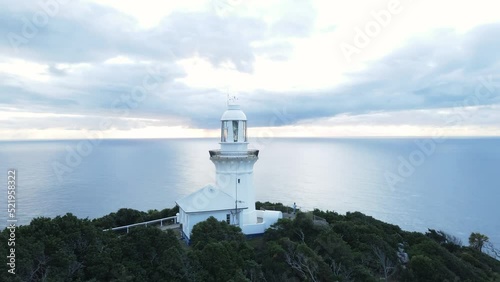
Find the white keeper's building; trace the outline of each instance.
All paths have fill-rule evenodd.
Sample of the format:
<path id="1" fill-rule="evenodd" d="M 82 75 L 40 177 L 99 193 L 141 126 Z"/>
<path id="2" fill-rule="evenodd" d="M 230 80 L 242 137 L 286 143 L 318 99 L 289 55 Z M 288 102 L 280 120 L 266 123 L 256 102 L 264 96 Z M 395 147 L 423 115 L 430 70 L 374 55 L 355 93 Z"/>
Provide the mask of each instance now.
<path id="1" fill-rule="evenodd" d="M 278 211 L 267 211 L 255 210 L 255 190 L 253 184 L 253 167 L 258 159 L 259 150 L 248 149 L 247 122 L 246 116 L 237 104 L 228 101 L 228 108 L 221 117 L 221 130 L 220 149 L 209 151 L 211 160 L 216 168 L 216 185 L 208 185 L 195 192 L 176 201 L 179 208 L 178 218 L 184 238 L 189 239 L 194 225 L 207 219 L 212 216 L 221 221 L 226 221 L 230 224 L 239 226 L 245 235 L 255 235 L 262 234 L 268 228 L 282 217 L 282 213 Z"/>

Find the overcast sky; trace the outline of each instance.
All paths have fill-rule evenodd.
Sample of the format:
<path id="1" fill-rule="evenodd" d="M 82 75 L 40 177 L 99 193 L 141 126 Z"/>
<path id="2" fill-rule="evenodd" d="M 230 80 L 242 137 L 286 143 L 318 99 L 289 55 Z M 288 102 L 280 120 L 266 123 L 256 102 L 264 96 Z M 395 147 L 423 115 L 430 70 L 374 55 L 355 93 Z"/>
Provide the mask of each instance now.
<path id="1" fill-rule="evenodd" d="M 58 0 L 24 1 L 0 0 L 0 139 L 47 139 L 103 137 L 111 138 L 198 137 L 218 135 L 219 119 L 226 106 L 227 94 L 236 95 L 249 120 L 250 133 L 256 136 L 427 136 L 438 135 L 471 136 L 500 135 L 500 5 L 495 1 L 323 1 L 252 1 L 248 0 L 174 1 L 119 0 L 85 1 Z"/>

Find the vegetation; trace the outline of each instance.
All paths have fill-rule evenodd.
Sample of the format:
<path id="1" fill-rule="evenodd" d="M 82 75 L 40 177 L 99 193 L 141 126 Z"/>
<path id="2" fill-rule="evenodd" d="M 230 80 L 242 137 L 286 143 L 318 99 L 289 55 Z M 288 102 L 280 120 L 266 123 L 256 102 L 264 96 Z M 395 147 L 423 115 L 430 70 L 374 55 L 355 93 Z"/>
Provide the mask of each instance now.
<path id="1" fill-rule="evenodd" d="M 103 229 L 105 229 L 137 223 L 163 218 L 174 216 L 180 211 L 177 206 L 171 209 L 167 208 L 160 211 L 154 209 L 147 212 L 138 211 L 133 209 L 123 208 L 119 210 L 115 213 L 111 213 L 101 218 L 95 219 L 93 221 L 94 225 Z"/>
<path id="2" fill-rule="evenodd" d="M 482 252 L 489 243 L 485 235 L 475 233 L 471 234 L 470 246 L 462 246 L 460 240 L 441 231 L 429 230 L 426 234 L 403 231 L 397 226 L 382 222 L 358 212 L 341 215 L 334 212 L 316 210 L 310 213 L 297 212 L 295 219 L 282 219 L 261 237 L 247 240 L 239 228 L 211 218 L 194 226 L 189 247 L 172 231 L 164 232 L 154 227 L 133 227 L 127 235 L 103 230 L 105 228 L 175 215 L 176 209 L 145 212 L 124 209 L 95 220 L 79 219 L 70 214 L 53 218 L 35 218 L 30 225 L 19 227 L 16 233 L 16 275 L 1 275 L 0 280 L 15 281 L 346 281 L 500 281 L 500 261 Z M 2 241 L 7 242 L 9 232 L 6 228 L 0 235 Z M 1 244 L 0 249 L 5 255 L 8 251 L 6 244 Z M 0 271 L 7 274 L 7 264 L 1 264 Z"/>
<path id="3" fill-rule="evenodd" d="M 289 207 L 284 205 L 281 203 L 272 203 L 267 201 L 265 202 L 256 202 L 256 209 L 258 210 L 262 209 L 269 210 L 273 210 L 280 211 L 286 213 L 292 213 L 293 211 L 293 207 Z M 298 209 L 295 210 L 298 211 Z"/>
<path id="4" fill-rule="evenodd" d="M 470 246 L 478 251 L 482 251 L 483 247 L 487 242 L 488 244 L 489 239 L 487 236 L 479 233 L 476 233 L 472 232 L 469 238 L 469 244 Z"/>

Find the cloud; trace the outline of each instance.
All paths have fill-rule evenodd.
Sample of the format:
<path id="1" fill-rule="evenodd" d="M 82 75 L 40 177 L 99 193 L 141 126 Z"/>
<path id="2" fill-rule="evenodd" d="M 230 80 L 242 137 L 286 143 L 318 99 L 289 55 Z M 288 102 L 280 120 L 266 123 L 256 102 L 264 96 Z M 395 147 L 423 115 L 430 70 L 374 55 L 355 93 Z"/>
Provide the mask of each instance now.
<path id="1" fill-rule="evenodd" d="M 313 31 L 316 15 L 317 17 L 316 11 L 314 7 L 310 1 L 293 1 L 293 4 L 288 6 L 282 10 L 279 19 L 274 22 L 271 27 L 271 31 L 274 35 L 284 37 L 305 37 L 310 35 Z"/>
<path id="2" fill-rule="evenodd" d="M 35 35 L 28 42 L 21 44 L 16 52 L 9 40 L 4 41 L 0 46 L 2 53 L 14 56 L 21 54 L 23 58 L 49 64 L 66 63 L 96 63 L 120 55 L 140 60 L 173 61 L 197 55 L 207 59 L 215 65 L 228 61 L 232 62 L 239 71 L 250 72 L 254 58 L 250 42 L 265 38 L 267 34 L 267 27 L 262 21 L 252 18 L 221 18 L 212 13 L 184 12 L 173 13 L 162 21 L 159 26 L 147 30 L 139 29 L 135 20 L 110 8 L 91 3 L 77 1 L 61 6 L 60 11 L 53 17 L 48 17 L 46 26 L 36 26 L 32 19 L 38 11 L 35 6 L 26 5 L 26 9 L 19 10 L 10 5 L 0 11 L 1 34 L 14 34 L 23 37 L 27 26 L 33 26 Z"/>
<path id="3" fill-rule="evenodd" d="M 280 95 L 280 93 L 262 92 L 255 95 L 256 102 L 251 107 L 250 113 L 259 116 L 259 125 L 265 125 L 265 121 L 273 119 L 273 109 L 286 108 L 289 114 L 288 123 L 293 123 L 301 120 L 328 117 L 347 113 L 352 114 L 364 114 L 378 111 L 391 112 L 396 111 L 463 107 L 463 105 L 500 105 L 500 66 L 497 53 L 490 45 L 500 47 L 500 25 L 492 24 L 473 29 L 463 36 L 459 36 L 451 30 L 439 31 L 430 36 L 409 42 L 406 46 L 375 62 L 364 70 L 349 74 L 349 82 L 327 90 L 291 93 Z M 478 86 L 481 90 L 480 99 L 474 99 Z M 264 108 L 265 116 L 255 111 Z M 489 45 L 480 50 L 482 45 Z"/>
<path id="4" fill-rule="evenodd" d="M 166 126 L 182 126 L 188 128 L 214 129 L 219 127 L 218 118 L 225 109 L 225 96 L 232 85 L 237 90 L 251 126 L 264 127 L 281 127 L 320 123 L 333 125 L 330 118 L 354 127 L 353 121 L 377 124 L 437 126 L 443 116 L 437 112 L 472 106 L 476 107 L 477 119 L 470 124 L 475 126 L 500 124 L 499 117 L 490 112 L 500 104 L 500 23 L 478 24 L 464 32 L 448 26 L 414 34 L 385 52 L 383 56 L 359 62 L 359 66 L 344 64 L 335 55 L 340 44 L 337 28 L 343 21 L 328 20 L 329 9 L 310 1 L 276 1 L 261 3 L 254 8 L 243 2 L 229 2 L 220 0 L 196 9 L 173 9 L 154 25 L 142 26 L 140 19 L 111 7 L 82 1 L 71 1 L 59 7 L 43 26 L 36 25 L 36 32 L 15 50 L 8 34 L 23 36 L 23 31 L 43 9 L 29 1 L 3 2 L 0 16 L 0 74 L 0 107 L 14 113 L 30 112 L 34 115 L 48 113 L 55 116 L 34 116 L 4 121 L 4 128 L 98 130 L 100 119 L 111 118 L 116 129 L 122 130 Z M 391 40 L 389 33 L 371 43 L 374 49 L 385 40 Z M 485 94 L 478 101 L 472 100 L 479 86 Z"/>

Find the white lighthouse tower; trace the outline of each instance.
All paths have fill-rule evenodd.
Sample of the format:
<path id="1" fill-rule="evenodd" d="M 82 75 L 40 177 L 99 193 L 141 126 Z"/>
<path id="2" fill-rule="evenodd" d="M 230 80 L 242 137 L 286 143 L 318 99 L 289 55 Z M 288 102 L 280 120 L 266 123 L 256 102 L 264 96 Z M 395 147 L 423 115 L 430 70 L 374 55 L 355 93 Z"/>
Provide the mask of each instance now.
<path id="1" fill-rule="evenodd" d="M 282 213 L 278 211 L 255 210 L 255 192 L 253 182 L 253 167 L 258 159 L 259 150 L 248 149 L 247 118 L 237 103 L 233 99 L 228 101 L 228 107 L 221 117 L 221 126 L 220 149 L 209 150 L 210 158 L 216 168 L 215 185 L 208 185 L 176 201 L 179 208 L 177 219 L 181 226 L 183 237 L 189 240 L 194 225 L 211 217 L 240 227 L 243 233 L 247 235 L 255 235 L 262 234 L 268 228 L 282 217 Z"/>
<path id="2" fill-rule="evenodd" d="M 258 150 L 248 150 L 247 127 L 247 117 L 234 100 L 228 100 L 228 108 L 223 114 L 221 118 L 221 130 L 220 149 L 216 150 L 210 150 L 210 159 L 214 164 L 216 168 L 216 187 L 217 187 L 235 199 L 235 210 L 238 210 L 238 205 L 248 207 L 240 213 L 234 214 L 236 224 L 240 225 L 257 224 L 257 216 L 255 212 L 255 192 L 253 184 L 253 167 L 258 158 Z"/>

